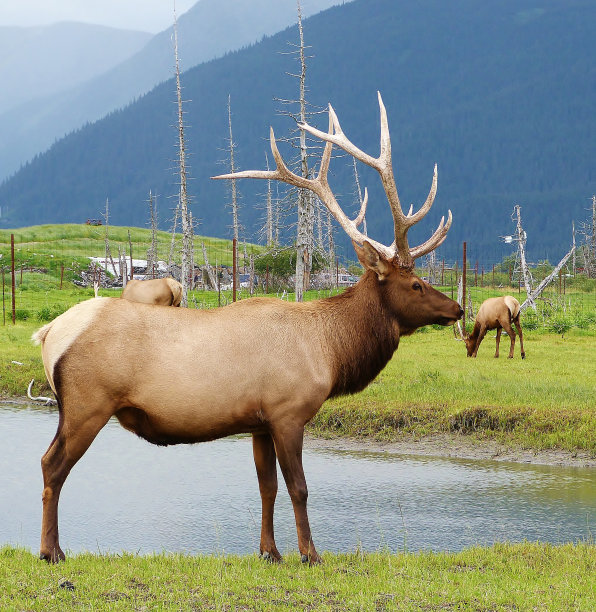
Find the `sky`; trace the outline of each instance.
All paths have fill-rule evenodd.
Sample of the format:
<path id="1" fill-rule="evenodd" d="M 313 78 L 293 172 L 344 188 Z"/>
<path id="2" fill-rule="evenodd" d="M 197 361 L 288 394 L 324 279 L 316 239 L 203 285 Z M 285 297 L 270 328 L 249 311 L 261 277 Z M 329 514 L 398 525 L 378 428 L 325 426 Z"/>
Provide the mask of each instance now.
<path id="1" fill-rule="evenodd" d="M 0 0 L 0 26 L 34 26 L 47 25 L 62 21 L 74 21 L 104 25 L 119 28 L 137 30 L 156 33 L 169 27 L 173 23 L 174 0 Z M 176 10 L 178 17 L 195 4 L 198 0 L 175 0 Z"/>

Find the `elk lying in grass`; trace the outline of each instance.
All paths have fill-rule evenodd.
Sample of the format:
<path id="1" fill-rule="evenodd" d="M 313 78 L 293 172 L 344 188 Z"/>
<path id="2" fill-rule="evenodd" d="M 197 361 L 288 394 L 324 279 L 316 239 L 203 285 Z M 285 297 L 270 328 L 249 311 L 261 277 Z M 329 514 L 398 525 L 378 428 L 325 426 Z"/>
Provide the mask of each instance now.
<path id="1" fill-rule="evenodd" d="M 45 372 L 60 406 L 59 428 L 42 461 L 44 485 L 40 557 L 54 562 L 64 558 L 58 535 L 58 504 L 60 492 L 67 475 L 112 415 L 126 428 L 154 444 L 196 443 L 239 433 L 252 433 L 253 451 L 262 502 L 261 555 L 272 561 L 282 560 L 274 539 L 273 512 L 278 487 L 276 465 L 278 460 L 294 507 L 299 549 L 304 562 L 316 563 L 321 561 L 312 540 L 307 511 L 307 487 L 302 464 L 303 429 L 327 398 L 361 391 L 377 376 L 397 349 L 400 338 L 427 324 L 452 325 L 463 313 L 459 305 L 413 274 L 414 259 L 431 251 L 444 241 L 452 220 L 442 221 L 432 237 L 420 246 L 409 248 L 406 231 L 430 210 L 436 191 L 436 167 L 430 194 L 418 213 L 403 215 L 393 176 L 386 112 L 379 95 L 381 114 L 381 153 L 374 159 L 351 144 L 343 134 L 333 108 L 329 107 L 330 125 L 328 134 L 305 124 L 299 127 L 327 141 L 316 179 L 306 179 L 293 173 L 284 165 L 271 132 L 271 145 L 277 168 L 273 171 L 250 171 L 215 178 L 271 178 L 314 191 L 352 239 L 356 253 L 366 271 L 357 284 L 338 296 L 307 303 L 295 303 L 269 298 L 252 298 L 212 311 L 160 308 L 120 299 L 98 298 L 78 304 L 38 331 L 34 338 L 41 343 Z M 395 242 L 388 248 L 358 231 L 366 206 L 366 197 L 357 220 L 350 220 L 340 208 L 326 180 L 333 143 L 378 171 L 390 204 L 395 226 Z"/>
<path id="2" fill-rule="evenodd" d="M 139 281 L 135 279 L 129 280 L 121 294 L 121 298 L 133 301 L 156 305 L 173 306 L 179 306 L 182 298 L 182 285 L 174 279 L 169 277 Z"/>
<path id="3" fill-rule="evenodd" d="M 488 331 L 497 329 L 495 358 L 499 358 L 499 348 L 501 333 L 504 328 L 511 340 L 509 358 L 513 358 L 516 335 L 512 325 L 516 327 L 520 337 L 521 357 L 525 358 L 522 329 L 520 323 L 520 304 L 512 295 L 486 299 L 482 304 L 476 316 L 473 332 L 463 338 L 467 348 L 467 355 L 476 358 L 479 346 Z"/>

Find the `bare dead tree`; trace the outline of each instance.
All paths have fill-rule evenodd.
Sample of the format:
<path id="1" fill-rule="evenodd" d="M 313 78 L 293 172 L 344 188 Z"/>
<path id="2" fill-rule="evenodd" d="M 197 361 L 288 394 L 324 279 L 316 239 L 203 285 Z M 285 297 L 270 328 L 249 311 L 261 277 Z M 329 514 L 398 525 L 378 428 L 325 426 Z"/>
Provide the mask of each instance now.
<path id="1" fill-rule="evenodd" d="M 297 208 L 296 260 L 295 277 L 295 300 L 302 302 L 304 291 L 309 288 L 314 246 L 314 199 L 311 193 L 304 189 L 298 187 Z M 296 52 L 300 63 L 300 74 L 287 73 L 299 81 L 299 100 L 278 100 L 285 104 L 299 104 L 298 114 L 286 113 L 301 124 L 306 123 L 308 118 L 306 95 L 306 49 L 302 21 L 302 12 L 300 0 L 297 0 L 297 10 L 299 41 Z M 308 150 L 306 136 L 304 130 L 299 130 L 298 140 L 300 172 L 303 178 L 309 178 Z"/>
<path id="2" fill-rule="evenodd" d="M 111 253 L 109 241 L 109 198 L 106 198 L 105 211 L 104 217 L 105 233 L 105 239 L 104 237 L 105 246 L 104 270 L 107 276 L 108 264 L 108 258 L 111 263 L 112 269 L 115 277 L 119 276 Z"/>
<path id="3" fill-rule="evenodd" d="M 591 209 L 591 220 L 580 223 L 580 233 L 583 239 L 580 250 L 584 263 L 584 269 L 588 278 L 596 278 L 596 196 L 592 196 L 591 200 L 592 204 Z"/>
<path id="4" fill-rule="evenodd" d="M 520 261 L 520 265 L 524 283 L 524 285 L 527 295 L 531 296 L 533 280 L 526 260 L 525 252 L 526 234 L 522 227 L 521 216 L 521 207 L 515 204 L 514 208 L 517 219 L 516 232 L 516 239 L 518 246 L 518 253 Z M 535 305 L 531 304 L 535 308 Z"/>
<path id="5" fill-rule="evenodd" d="M 174 210 L 174 218 L 172 226 L 172 230 L 168 260 L 168 273 L 173 275 L 174 257 L 175 250 L 176 232 L 179 213 L 180 208 L 179 205 L 179 198 L 178 202 Z"/>
<path id="6" fill-rule="evenodd" d="M 128 230 L 129 251 L 130 261 L 130 274 L 129 279 L 133 279 L 134 275 L 133 258 L 133 250 L 131 237 L 130 230 Z"/>
<path id="7" fill-rule="evenodd" d="M 238 249 L 240 228 L 238 210 L 238 193 L 236 179 L 230 179 L 229 181 L 231 192 L 231 203 L 233 223 L 233 236 L 234 240 L 233 244 L 234 254 L 237 262 L 238 260 Z M 230 173 L 236 173 L 235 154 L 236 145 L 233 139 L 231 108 L 231 98 L 228 94 L 228 121 L 229 135 L 228 144 Z M 237 277 L 236 284 L 238 287 L 238 271 L 236 270 Z"/>
<path id="8" fill-rule="evenodd" d="M 575 224 L 573 220 L 572 223 L 572 245 L 573 249 L 572 264 L 572 272 L 574 278 L 576 274 L 576 237 Z"/>
<path id="9" fill-rule="evenodd" d="M 188 286 L 191 260 L 192 256 L 192 226 L 189 213 L 189 199 L 187 189 L 186 145 L 185 141 L 184 118 L 178 47 L 177 17 L 174 9 L 174 37 L 175 59 L 176 86 L 178 113 L 178 163 L 180 187 L 180 213 L 182 229 L 181 272 L 182 295 L 181 306 L 188 307 Z"/>
<path id="10" fill-rule="evenodd" d="M 156 208 L 154 204 L 154 197 L 150 189 L 148 202 L 149 206 L 151 234 L 151 241 L 149 249 L 147 251 L 147 261 L 146 274 L 153 274 L 157 263 L 157 219 Z"/>
<path id="11" fill-rule="evenodd" d="M 207 251 L 204 241 L 201 242 L 204 264 L 204 266 L 208 276 L 209 282 L 213 290 L 217 290 L 218 286 L 217 277 L 212 267 L 209 262 L 208 258 Z"/>
<path id="12" fill-rule="evenodd" d="M 559 272 L 574 252 L 574 247 L 573 247 L 560 261 L 550 274 L 533 290 L 531 292 L 521 306 L 519 311 L 523 312 L 528 306 L 532 306 L 536 310 L 535 301 L 549 284 L 556 278 Z"/>

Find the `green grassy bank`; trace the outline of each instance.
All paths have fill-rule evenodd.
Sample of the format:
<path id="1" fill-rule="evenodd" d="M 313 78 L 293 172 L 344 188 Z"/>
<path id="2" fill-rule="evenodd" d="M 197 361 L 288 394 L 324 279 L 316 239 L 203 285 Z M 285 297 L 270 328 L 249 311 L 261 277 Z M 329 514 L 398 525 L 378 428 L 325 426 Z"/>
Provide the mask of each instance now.
<path id="1" fill-rule="evenodd" d="M 0 549 L 0 609 L 7 610 L 298 610 L 479 610 L 587 611 L 596 609 L 596 546 L 588 543 L 560 545 L 520 543 L 516 544 L 498 544 L 488 548 L 471 548 L 458 553 L 391 554 L 387 552 L 368 554 L 326 554 L 322 566 L 310 567 L 301 564 L 297 554 L 288 555 L 281 565 L 270 565 L 256 556 L 116 555 L 79 554 L 56 566 L 46 565 L 29 552 L 11 548 Z"/>

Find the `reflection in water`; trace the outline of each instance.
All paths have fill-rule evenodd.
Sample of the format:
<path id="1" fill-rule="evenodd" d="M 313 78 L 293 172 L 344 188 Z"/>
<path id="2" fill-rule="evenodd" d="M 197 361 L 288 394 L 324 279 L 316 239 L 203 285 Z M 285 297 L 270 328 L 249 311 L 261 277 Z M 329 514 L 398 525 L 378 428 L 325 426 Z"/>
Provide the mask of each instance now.
<path id="1" fill-rule="evenodd" d="M 458 550 L 471 545 L 502 541 L 539 540 L 559 543 L 590 538 L 596 520 L 596 469 L 535 466 L 478 461 L 351 452 L 305 451 L 304 462 L 309 490 L 309 513 L 317 549 L 348 552 L 359 546 L 370 551 L 385 547 L 392 551 L 429 549 L 434 550 Z M 230 438 L 210 443 L 162 448 L 149 445 L 110 421 L 71 473 L 60 498 L 60 540 L 65 551 L 180 551 L 192 553 L 250 553 L 258 550 L 260 529 L 260 501 L 250 438 Z M 22 545 L 36 552 L 39 544 L 42 481 L 40 458 L 54 436 L 59 417 L 55 411 L 3 408 L 0 417 L 0 544 Z M 276 506 L 276 536 L 280 552 L 296 549 L 295 523 L 287 491 L 280 475 L 280 489 Z"/>

